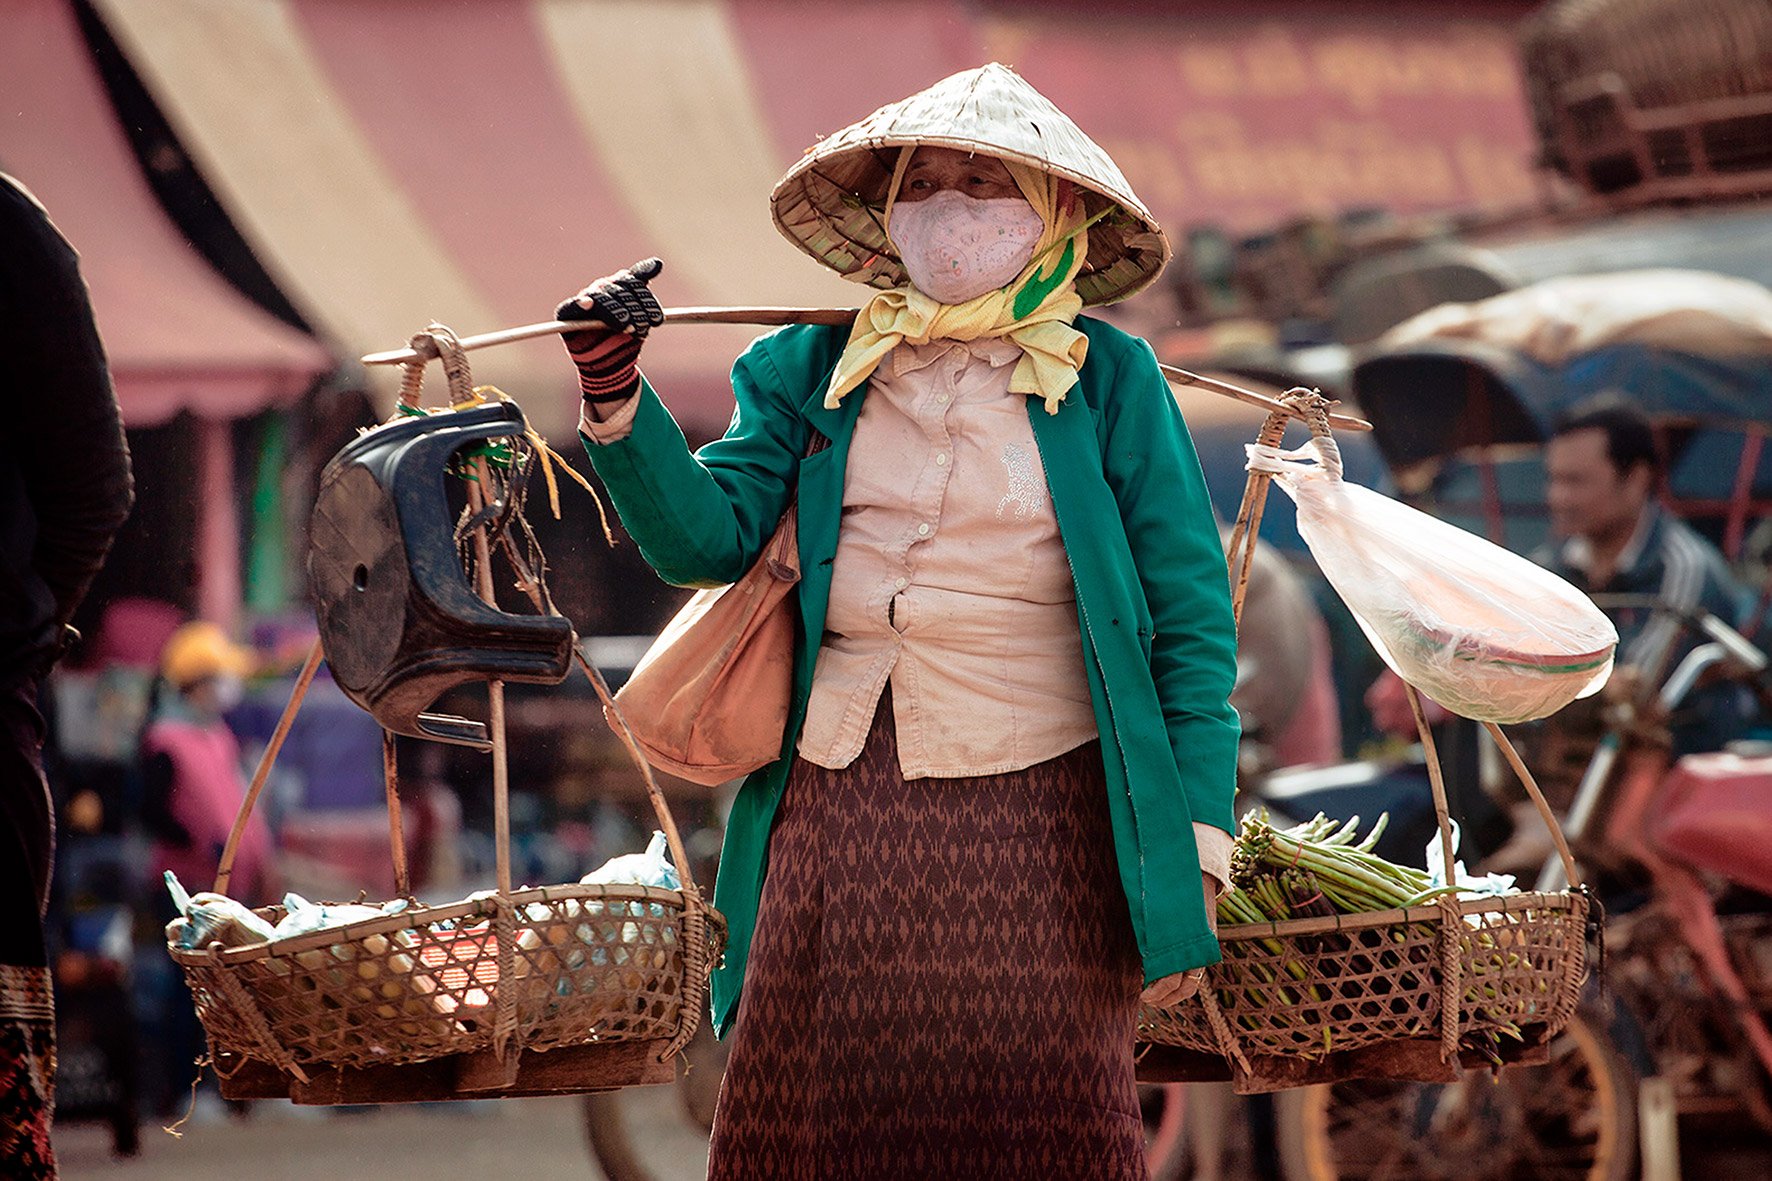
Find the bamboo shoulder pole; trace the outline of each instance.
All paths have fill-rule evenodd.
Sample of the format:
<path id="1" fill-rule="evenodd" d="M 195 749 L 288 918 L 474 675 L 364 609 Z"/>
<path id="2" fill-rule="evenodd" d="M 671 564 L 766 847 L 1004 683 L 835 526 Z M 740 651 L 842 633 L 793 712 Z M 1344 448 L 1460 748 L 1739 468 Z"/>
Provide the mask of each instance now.
<path id="1" fill-rule="evenodd" d="M 854 308 L 760 307 L 678 307 L 664 309 L 665 324 L 746 324 L 766 326 L 797 324 L 851 325 L 860 309 Z M 1236 385 L 1161 363 L 1159 367 L 1171 382 L 1201 388 L 1266 410 L 1304 419 L 1299 412 L 1276 399 Z M 586 322 L 554 320 L 460 338 L 461 349 L 470 350 L 584 330 Z M 411 347 L 366 354 L 359 359 L 364 365 L 392 365 L 436 358 L 437 352 L 428 338 Z M 1340 429 L 1358 432 L 1371 431 L 1371 423 L 1356 416 L 1330 413 L 1329 424 Z"/>

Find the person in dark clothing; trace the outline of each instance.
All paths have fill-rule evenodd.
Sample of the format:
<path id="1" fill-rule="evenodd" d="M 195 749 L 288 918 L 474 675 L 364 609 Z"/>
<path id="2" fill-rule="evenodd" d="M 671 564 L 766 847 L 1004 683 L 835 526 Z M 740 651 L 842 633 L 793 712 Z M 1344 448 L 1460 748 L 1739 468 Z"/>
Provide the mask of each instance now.
<path id="1" fill-rule="evenodd" d="M 1662 466 L 1651 423 L 1638 408 L 1616 395 L 1601 395 L 1574 408 L 1557 421 L 1546 449 L 1547 497 L 1553 529 L 1562 542 L 1535 555 L 1537 561 L 1588 593 L 1652 596 L 1676 611 L 1707 611 L 1731 626 L 1743 627 L 1749 599 L 1716 547 L 1661 506 L 1656 493 Z M 1679 615 L 1633 607 L 1606 609 L 1620 633 L 1616 662 L 1641 693 L 1653 693 L 1702 636 L 1683 626 Z M 1669 721 L 1676 754 L 1715 750 L 1746 731 L 1756 714 L 1751 697 L 1742 686 L 1722 684 L 1699 689 Z"/>
<path id="2" fill-rule="evenodd" d="M 56 1170 L 49 1132 L 53 1101 L 54 1022 L 42 918 L 47 904 L 54 844 L 54 820 L 41 762 L 45 728 L 37 706 L 40 681 L 74 636 L 69 622 L 130 510 L 133 494 L 126 439 L 76 253 L 31 194 L 15 180 L 0 173 L 0 356 L 0 402 L 6 406 L 6 444 L 0 447 L 0 915 L 0 1082 L 0 1176 L 20 1181 L 54 1177 Z"/>

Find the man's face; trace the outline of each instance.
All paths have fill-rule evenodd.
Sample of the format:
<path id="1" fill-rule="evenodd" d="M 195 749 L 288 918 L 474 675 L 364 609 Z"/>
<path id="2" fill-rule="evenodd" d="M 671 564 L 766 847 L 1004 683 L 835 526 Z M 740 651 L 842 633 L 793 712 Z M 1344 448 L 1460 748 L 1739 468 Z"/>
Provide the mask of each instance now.
<path id="1" fill-rule="evenodd" d="M 1547 500 L 1553 531 L 1563 537 L 1607 538 L 1633 530 L 1650 492 L 1648 468 L 1637 464 L 1628 475 L 1619 472 L 1608 455 L 1606 432 L 1597 428 L 1576 431 L 1551 439 L 1546 448 Z"/>
<path id="2" fill-rule="evenodd" d="M 983 200 L 1023 196 L 1003 161 L 993 157 L 946 148 L 925 146 L 917 149 L 902 179 L 898 200 L 904 202 L 922 201 L 944 190 L 956 190 L 967 196 Z"/>

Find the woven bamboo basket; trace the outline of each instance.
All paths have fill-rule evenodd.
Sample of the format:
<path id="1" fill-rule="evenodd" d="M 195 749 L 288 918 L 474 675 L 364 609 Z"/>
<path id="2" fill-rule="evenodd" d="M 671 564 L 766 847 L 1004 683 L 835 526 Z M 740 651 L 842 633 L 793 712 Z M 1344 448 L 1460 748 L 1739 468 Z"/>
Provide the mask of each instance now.
<path id="1" fill-rule="evenodd" d="M 350 1102 L 335 1095 L 354 1081 L 340 1074 L 378 1068 L 384 1088 L 363 1090 L 359 1102 L 466 1097 L 492 1091 L 579 1090 L 671 1080 L 668 1059 L 699 1021 L 708 967 L 724 941 L 720 923 L 689 892 L 614 885 L 570 885 L 494 893 L 441 907 L 422 908 L 278 941 L 229 948 L 169 949 L 186 976 L 229 1097 L 265 1097 L 266 1091 L 310 1102 Z M 549 1069 L 545 1085 L 522 1077 L 537 1074 L 536 1056 L 565 1047 L 603 1047 L 623 1043 L 648 1053 L 575 1058 L 572 1080 Z M 385 1069 L 461 1057 L 453 1072 L 420 1071 L 416 1092 Z M 280 907 L 257 912 L 272 923 L 283 916 Z"/>
<path id="2" fill-rule="evenodd" d="M 626 737 L 681 876 L 682 888 L 575 884 L 513 889 L 510 875 L 508 789 L 502 682 L 488 681 L 498 887 L 445 906 L 421 906 L 289 938 L 237 946 L 179 947 L 180 920 L 169 929 L 169 954 L 185 973 L 226 1098 L 286 1097 L 306 1104 L 373 1103 L 584 1092 L 673 1081 L 675 1055 L 690 1041 L 703 1014 L 708 974 L 725 944 L 724 920 L 702 898 L 664 795 L 630 737 Z M 248 789 L 220 864 L 214 892 L 225 893 L 248 818 L 324 654 L 316 641 Z M 410 901 L 393 736 L 383 732 L 390 841 L 398 893 Z M 459 343 L 447 329 L 434 326 L 420 337 L 444 362 L 453 406 L 476 399 Z M 472 540 L 480 594 L 492 602 L 489 546 L 482 526 Z M 482 458 L 467 497 L 474 513 L 494 479 Z M 410 363 L 402 401 L 417 408 L 424 360 Z M 610 709 L 613 699 L 598 672 L 580 654 L 577 663 Z M 517 568 L 518 581 L 542 609 L 545 595 L 531 569 Z M 275 905 L 255 912 L 274 925 L 285 913 Z"/>
<path id="3" fill-rule="evenodd" d="M 1354 1077 L 1400 1077 L 1432 1082 L 1452 1078 L 1456 1065 L 1493 1065 L 1536 1060 L 1573 1014 L 1584 979 L 1587 899 L 1580 893 L 1534 893 L 1368 914 L 1222 927 L 1219 934 L 1224 960 L 1209 970 L 1198 1001 L 1166 1010 L 1145 1010 L 1140 1021 L 1140 1040 L 1186 1053 L 1155 1052 L 1146 1077 L 1165 1064 L 1171 1077 L 1229 1077 L 1246 1093 Z"/>
<path id="4" fill-rule="evenodd" d="M 1550 829 L 1573 890 L 1440 901 L 1415 908 L 1219 927 L 1222 961 L 1208 969 L 1196 996 L 1172 1008 L 1140 1011 L 1140 1079 L 1149 1082 L 1231 1079 L 1240 1093 L 1254 1093 L 1354 1078 L 1450 1081 L 1461 1067 L 1545 1061 L 1550 1043 L 1572 1017 L 1585 979 L 1589 900 L 1561 830 L 1532 777 L 1498 725 L 1485 723 Z M 1239 620 L 1269 477 L 1253 471 L 1229 548 L 1235 613 Z M 1413 686 L 1407 689 L 1426 751 L 1444 864 L 1455 864 L 1450 820 L 1437 755 Z M 1285 397 L 1320 437 L 1328 433 L 1327 401 L 1312 391 L 1292 390 Z M 1271 414 L 1257 441 L 1277 446 L 1290 418 Z"/>

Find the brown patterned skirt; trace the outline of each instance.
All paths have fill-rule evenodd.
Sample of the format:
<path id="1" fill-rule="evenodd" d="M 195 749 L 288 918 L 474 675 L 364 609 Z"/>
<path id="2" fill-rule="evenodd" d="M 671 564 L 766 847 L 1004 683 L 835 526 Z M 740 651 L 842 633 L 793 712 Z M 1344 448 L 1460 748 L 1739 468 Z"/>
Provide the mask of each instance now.
<path id="1" fill-rule="evenodd" d="M 841 772 L 795 760 L 772 834 L 766 880 L 711 1143 L 710 1179 L 785 1179 L 1142 1179 L 1146 1172 L 1132 1058 L 1141 968 L 1117 871 L 1098 742 L 1023 771 L 967 779 L 901 779 L 889 700 L 883 700 L 860 758 Z"/>
<path id="2" fill-rule="evenodd" d="M 0 1176 L 9 1181 L 53 1181 L 57 1173 L 50 1137 L 55 1061 L 55 1033 L 49 969 L 0 963 Z"/>

